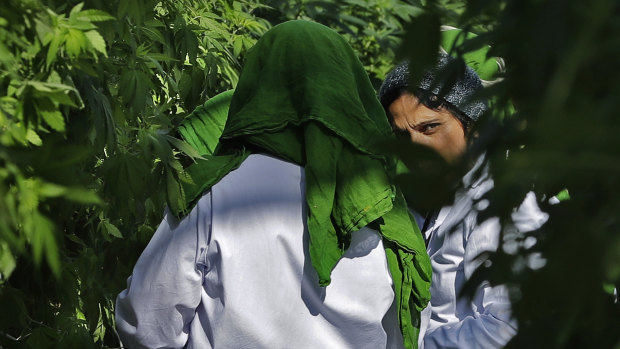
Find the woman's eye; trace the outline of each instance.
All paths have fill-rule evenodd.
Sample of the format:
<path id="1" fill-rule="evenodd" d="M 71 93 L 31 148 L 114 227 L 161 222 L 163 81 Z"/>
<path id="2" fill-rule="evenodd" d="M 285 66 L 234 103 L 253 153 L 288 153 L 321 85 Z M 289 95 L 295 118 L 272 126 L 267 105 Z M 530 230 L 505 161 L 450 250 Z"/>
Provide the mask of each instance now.
<path id="1" fill-rule="evenodd" d="M 439 123 L 430 123 L 422 125 L 421 130 L 422 133 L 432 133 L 436 127 L 437 127 L 441 124 Z"/>

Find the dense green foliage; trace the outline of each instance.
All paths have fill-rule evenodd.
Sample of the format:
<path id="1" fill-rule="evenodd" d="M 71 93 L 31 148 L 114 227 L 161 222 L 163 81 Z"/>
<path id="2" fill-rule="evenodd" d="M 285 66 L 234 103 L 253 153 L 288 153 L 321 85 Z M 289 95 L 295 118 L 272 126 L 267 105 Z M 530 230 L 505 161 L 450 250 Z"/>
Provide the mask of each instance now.
<path id="1" fill-rule="evenodd" d="M 481 275 L 488 271 L 492 280 L 512 282 L 515 312 L 520 324 L 519 334 L 511 344 L 516 348 L 533 347 L 552 348 L 577 347 L 620 348 L 620 304 L 609 292 L 620 285 L 620 171 L 620 136 L 619 100 L 620 84 L 620 15 L 620 4 L 616 1 L 596 0 L 585 3 L 580 1 L 522 1 L 510 0 L 491 5 L 472 2 L 462 21 L 494 22 L 493 29 L 483 40 L 494 41 L 497 55 L 504 57 L 509 68 L 505 80 L 491 91 L 505 104 L 510 97 L 518 109 L 517 119 L 496 132 L 488 133 L 483 145 L 490 149 L 497 186 L 490 198 L 491 204 L 487 213 L 508 217 L 511 208 L 525 191 L 534 189 L 541 199 L 550 197 L 567 187 L 571 199 L 554 206 L 542 200 L 541 207 L 550 214 L 550 220 L 542 229 L 527 236 L 508 233 L 504 236 L 503 248 L 494 259 L 494 267 L 481 271 Z M 546 261 L 545 267 L 536 270 L 539 253 Z M 513 149 L 507 162 L 501 144 Z M 536 245 L 526 248 L 535 241 Z"/>
<path id="2" fill-rule="evenodd" d="M 620 84 L 620 5 L 616 0 L 566 1 L 508 0 L 493 2 L 471 0 L 457 20 L 457 26 L 479 31 L 480 35 L 457 48 L 456 53 L 461 54 L 487 43 L 492 43 L 492 54 L 504 58 L 508 70 L 501 81 L 486 91 L 495 98 L 495 109 L 478 124 L 478 141 L 474 150 L 485 149 L 490 161 L 495 187 L 487 196 L 488 206 L 479 220 L 499 215 L 505 229 L 500 244 L 501 248 L 476 273 L 470 287 L 485 279 L 509 285 L 519 326 L 519 333 L 508 346 L 516 348 L 620 348 L 620 305 L 613 290 L 620 285 L 620 136 L 619 100 Z M 550 214 L 549 221 L 539 230 L 522 235 L 507 227 L 512 211 L 532 189 L 537 195 L 541 209 Z M 410 39 L 428 33 L 424 52 L 408 51 L 418 64 L 432 58 L 438 35 L 434 35 L 444 15 L 441 6 L 429 6 L 426 12 L 414 20 L 406 37 Z M 548 199 L 567 188 L 571 198 L 552 205 Z M 506 110 L 513 110 L 513 104 L 518 111 L 498 125 Z M 413 156 L 403 151 L 401 157 Z"/>
<path id="3" fill-rule="evenodd" d="M 327 1 L 233 0 L 86 0 L 82 2 L 53 0 L 5 0 L 0 8 L 0 315 L 0 347 L 119 347 L 114 330 L 113 303 L 138 256 L 159 223 L 166 202 L 173 206 L 181 200 L 180 182 L 187 180 L 180 161 L 198 155 L 170 132 L 186 114 L 213 95 L 235 86 L 245 53 L 268 28 L 288 19 L 305 18 L 325 23 L 343 34 L 355 49 L 376 86 L 399 58 L 414 56 L 420 63 L 432 58 L 440 23 L 454 25 L 482 34 L 457 48 L 459 54 L 485 43 L 493 43 L 493 54 L 504 57 L 509 69 L 503 80 L 488 90 L 495 96 L 498 111 L 514 101 L 519 114 L 501 125 L 481 122 L 479 144 L 488 149 L 497 188 L 489 195 L 488 214 L 505 218 L 528 190 L 534 189 L 542 200 L 568 187 L 572 199 L 557 205 L 541 204 L 552 216 L 544 228 L 528 236 L 505 233 L 504 248 L 492 257 L 493 267 L 481 269 L 477 276 L 511 284 L 521 331 L 512 344 L 516 347 L 619 347 L 620 310 L 602 285 L 620 284 L 619 184 L 619 102 L 620 10 L 613 0 L 569 1 L 501 0 L 496 2 L 366 0 Z M 405 50 L 397 50 L 404 27 L 408 29 Z M 547 260 L 543 268 L 535 264 L 538 252 Z"/>

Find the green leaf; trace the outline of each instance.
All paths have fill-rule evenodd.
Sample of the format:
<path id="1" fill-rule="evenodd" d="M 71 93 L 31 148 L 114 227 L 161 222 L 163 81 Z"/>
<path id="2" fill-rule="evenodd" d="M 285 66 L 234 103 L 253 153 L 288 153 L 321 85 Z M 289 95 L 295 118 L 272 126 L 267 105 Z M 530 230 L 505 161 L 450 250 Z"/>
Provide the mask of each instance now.
<path id="1" fill-rule="evenodd" d="M 62 195 L 66 192 L 66 187 L 56 184 L 48 182 L 38 183 L 39 193 L 40 195 L 44 197 L 58 197 Z"/>
<path id="2" fill-rule="evenodd" d="M 141 29 L 144 34 L 150 39 L 154 41 L 156 41 L 162 44 L 166 44 L 166 41 L 162 33 L 156 28 L 146 27 L 142 27 Z"/>
<path id="3" fill-rule="evenodd" d="M 123 97 L 123 100 L 135 109 L 132 111 L 137 112 L 141 111 L 145 108 L 147 97 L 150 97 L 148 76 L 143 71 L 135 70 L 127 70 L 121 76 L 121 82 L 119 87 L 119 91 Z"/>
<path id="4" fill-rule="evenodd" d="M 243 47 L 243 41 L 242 37 L 236 37 L 233 42 L 233 54 L 238 57 L 240 54 Z"/>
<path id="5" fill-rule="evenodd" d="M 83 51 L 86 46 L 86 37 L 82 31 L 77 29 L 69 28 L 65 43 L 66 50 L 70 57 L 74 57 L 74 58 L 78 57 L 81 51 Z"/>
<path id="6" fill-rule="evenodd" d="M 170 144 L 178 149 L 187 155 L 193 158 L 196 158 L 203 159 L 196 149 L 189 144 L 181 140 L 168 135 L 164 135 L 165 138 Z"/>
<path id="7" fill-rule="evenodd" d="M 107 13 L 107 12 L 95 9 L 88 9 L 75 14 L 75 17 L 80 19 L 85 20 L 92 22 L 101 22 L 106 21 L 115 20 L 116 18 Z"/>
<path id="8" fill-rule="evenodd" d="M 16 266 L 16 261 L 7 243 L 3 241 L 0 241 L 0 285 L 2 285 L 4 281 L 8 279 Z"/>
<path id="9" fill-rule="evenodd" d="M 13 56 L 6 46 L 1 42 L 0 43 L 0 63 L 2 63 L 8 66 L 13 60 L 14 62 L 14 58 Z"/>
<path id="10" fill-rule="evenodd" d="M 85 248 L 87 247 L 83 240 L 79 238 L 79 237 L 73 234 L 66 234 L 65 237 L 69 240 Z"/>
<path id="11" fill-rule="evenodd" d="M 34 179 L 24 179 L 18 180 L 19 188 L 19 193 L 20 211 L 23 215 L 27 215 L 38 207 L 39 203 L 38 189 L 37 188 L 39 182 Z"/>
<path id="12" fill-rule="evenodd" d="M 75 16 L 80 12 L 84 5 L 84 4 L 82 1 L 74 6 L 70 12 L 69 16 L 71 17 Z"/>
<path id="13" fill-rule="evenodd" d="M 61 132 L 65 130 L 65 122 L 63 114 L 46 98 L 44 101 L 40 100 L 38 101 L 36 109 L 38 113 L 47 124 L 55 130 Z"/>
<path id="14" fill-rule="evenodd" d="M 123 236 L 119 229 L 115 226 L 115 225 L 105 220 L 101 222 L 103 230 L 108 234 L 114 237 L 119 238 L 123 238 Z"/>
<path id="15" fill-rule="evenodd" d="M 92 30 L 85 33 L 85 35 L 92 46 L 95 50 L 101 53 L 107 58 L 106 44 L 104 39 L 96 30 Z"/>
<path id="16" fill-rule="evenodd" d="M 96 204 L 100 205 L 104 203 L 95 192 L 82 188 L 75 187 L 71 187 L 67 189 L 65 193 L 64 192 L 64 197 L 69 200 L 79 203 L 86 204 Z"/>
<path id="17" fill-rule="evenodd" d="M 167 202 L 173 212 L 180 212 L 184 205 L 184 195 L 182 187 L 175 177 L 172 170 L 166 170 L 166 192 Z"/>
<path id="18" fill-rule="evenodd" d="M 27 131 L 26 135 L 26 139 L 32 144 L 37 146 L 41 146 L 42 145 L 42 141 L 38 134 L 32 129 L 28 128 Z"/>
<path id="19" fill-rule="evenodd" d="M 49 68 L 52 63 L 56 60 L 58 51 L 60 46 L 64 41 L 64 35 L 59 34 L 61 33 L 56 32 L 51 41 L 48 50 L 46 57 L 46 67 L 48 67 Z"/>
<path id="20" fill-rule="evenodd" d="M 426 12 L 413 20 L 406 28 L 407 34 L 401 46 L 403 55 L 410 59 L 411 64 L 409 64 L 410 76 L 412 82 L 410 86 L 417 86 L 417 83 L 426 69 L 435 65 L 437 59 L 440 41 L 440 20 L 438 15 L 430 12 Z M 425 33 L 423 36 L 418 33 Z"/>
<path id="21" fill-rule="evenodd" d="M 194 32 L 188 29 L 186 29 L 184 38 L 185 42 L 185 47 L 187 51 L 188 56 L 190 63 L 195 63 L 198 51 L 199 42 Z"/>
<path id="22" fill-rule="evenodd" d="M 43 253 L 45 253 L 47 263 L 54 275 L 58 277 L 60 274 L 60 263 L 57 243 L 54 234 L 55 226 L 49 219 L 35 210 L 31 217 L 33 230 L 32 235 L 33 258 L 36 265 L 40 264 Z"/>
<path id="23" fill-rule="evenodd" d="M 44 82 L 31 80 L 25 82 L 24 86 L 28 86 L 34 88 L 34 95 L 39 101 L 44 100 L 46 104 L 50 100 L 56 104 L 60 104 L 77 107 L 69 95 L 72 92 L 79 100 L 79 93 L 74 87 L 63 84 L 50 82 Z"/>
<path id="24" fill-rule="evenodd" d="M 82 31 L 95 30 L 97 27 L 92 23 L 88 21 L 81 20 L 73 18 L 71 18 L 67 24 L 67 26 L 73 29 L 79 30 Z"/>
<path id="25" fill-rule="evenodd" d="M 560 201 L 565 201 L 570 199 L 570 195 L 568 189 L 563 189 L 563 190 L 559 192 L 556 196 L 556 198 Z"/>

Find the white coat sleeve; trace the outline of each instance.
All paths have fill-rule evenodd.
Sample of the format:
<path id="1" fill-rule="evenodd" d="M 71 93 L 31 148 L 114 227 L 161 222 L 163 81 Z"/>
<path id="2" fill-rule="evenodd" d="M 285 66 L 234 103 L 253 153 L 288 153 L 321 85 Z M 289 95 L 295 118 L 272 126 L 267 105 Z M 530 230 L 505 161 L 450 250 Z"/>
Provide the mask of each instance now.
<path id="1" fill-rule="evenodd" d="M 116 324 L 119 336 L 124 345 L 129 348 L 183 348 L 188 340 L 190 324 L 200 303 L 203 278 L 203 266 L 199 261 L 205 252 L 211 225 L 211 194 L 205 194 L 187 217 L 179 221 L 168 211 L 162 222 L 138 260 L 127 282 L 127 288 L 120 293 L 116 301 Z"/>
<path id="2" fill-rule="evenodd" d="M 517 329 L 516 321 L 512 316 L 508 289 L 502 285 L 492 287 L 484 281 L 477 289 L 471 304 L 473 311 L 472 315 L 464 317 L 461 321 L 440 326 L 424 336 L 424 349 L 441 348 L 503 348 L 516 333 Z M 499 219 L 495 217 L 478 224 L 473 224 L 474 228 L 468 238 L 464 241 L 465 249 L 463 264 L 464 270 L 464 278 L 469 279 L 480 263 L 476 258 L 482 253 L 488 251 L 496 251 L 499 245 L 500 227 Z M 512 213 L 512 222 L 517 231 L 522 233 L 540 228 L 548 220 L 548 215 L 539 209 L 534 193 L 529 192 L 521 206 Z"/>
<path id="3" fill-rule="evenodd" d="M 424 338 L 424 349 L 443 348 L 502 348 L 516 333 L 516 325 L 511 318 L 511 307 L 507 289 L 503 286 L 492 287 L 486 283 L 482 283 L 478 288 L 471 302 L 473 313 L 457 322 L 435 325 L 431 332 L 427 332 Z M 498 218 L 492 218 L 475 227 L 465 243 L 465 253 L 463 262 L 464 268 L 464 277 L 468 279 L 477 266 L 476 258 L 481 252 L 495 250 L 498 244 L 500 224 Z M 465 281 L 457 281 L 458 288 L 462 287 Z M 460 289 L 455 292 L 459 294 Z"/>

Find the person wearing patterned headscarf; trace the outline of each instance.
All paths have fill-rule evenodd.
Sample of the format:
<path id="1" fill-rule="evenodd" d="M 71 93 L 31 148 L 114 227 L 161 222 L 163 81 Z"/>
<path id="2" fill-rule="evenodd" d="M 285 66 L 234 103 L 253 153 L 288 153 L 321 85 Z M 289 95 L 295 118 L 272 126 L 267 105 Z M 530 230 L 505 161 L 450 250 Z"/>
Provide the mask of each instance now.
<path id="1" fill-rule="evenodd" d="M 420 313 L 428 304 L 431 275 L 430 261 L 417 223 L 409 214 L 403 195 L 393 182 L 395 161 L 378 151 L 377 141 L 393 136 L 389 122 L 366 73 L 351 47 L 334 31 L 322 25 L 304 21 L 291 21 L 276 26 L 262 36 L 248 54 L 224 122 L 208 114 L 227 110 L 230 92 L 216 98 L 210 105 L 199 108 L 179 129 L 180 135 L 204 156 L 185 170 L 192 179 L 183 185 L 183 203 L 170 203 L 164 219 L 138 261 L 116 303 L 116 323 L 121 341 L 130 348 L 416 348 L 421 320 Z M 214 141 L 213 132 L 223 130 L 219 141 Z"/>
<path id="2" fill-rule="evenodd" d="M 505 285 L 492 286 L 487 282 L 480 283 L 472 299 L 460 294 L 466 283 L 480 264 L 479 255 L 498 249 L 501 226 L 497 216 L 479 222 L 479 214 L 488 204 L 484 197 L 494 186 L 483 153 L 469 168 L 458 185 L 451 204 L 425 212 L 412 210 L 425 237 L 433 271 L 431 287 L 431 301 L 422 318 L 420 347 L 427 349 L 442 348 L 501 348 L 516 334 L 517 325 L 511 314 L 511 306 L 507 289 Z M 481 98 L 482 82 L 477 73 L 468 66 L 450 84 L 439 76 L 456 60 L 442 51 L 435 67 L 426 71 L 416 85 L 412 85 L 407 62 L 398 65 L 388 74 L 379 91 L 379 98 L 386 111 L 395 131 L 413 142 L 427 147 L 438 153 L 447 163 L 458 163 L 467 151 L 469 142 L 474 135 L 471 131 L 472 126 L 487 109 L 487 103 Z M 513 212 L 511 229 L 520 233 L 536 230 L 548 219 L 548 215 L 540 211 L 534 194 L 529 192 L 522 204 Z M 424 186 L 429 184 L 417 182 L 416 186 Z M 488 69 L 490 64 L 478 64 Z M 425 170 L 422 165 L 417 171 Z"/>

